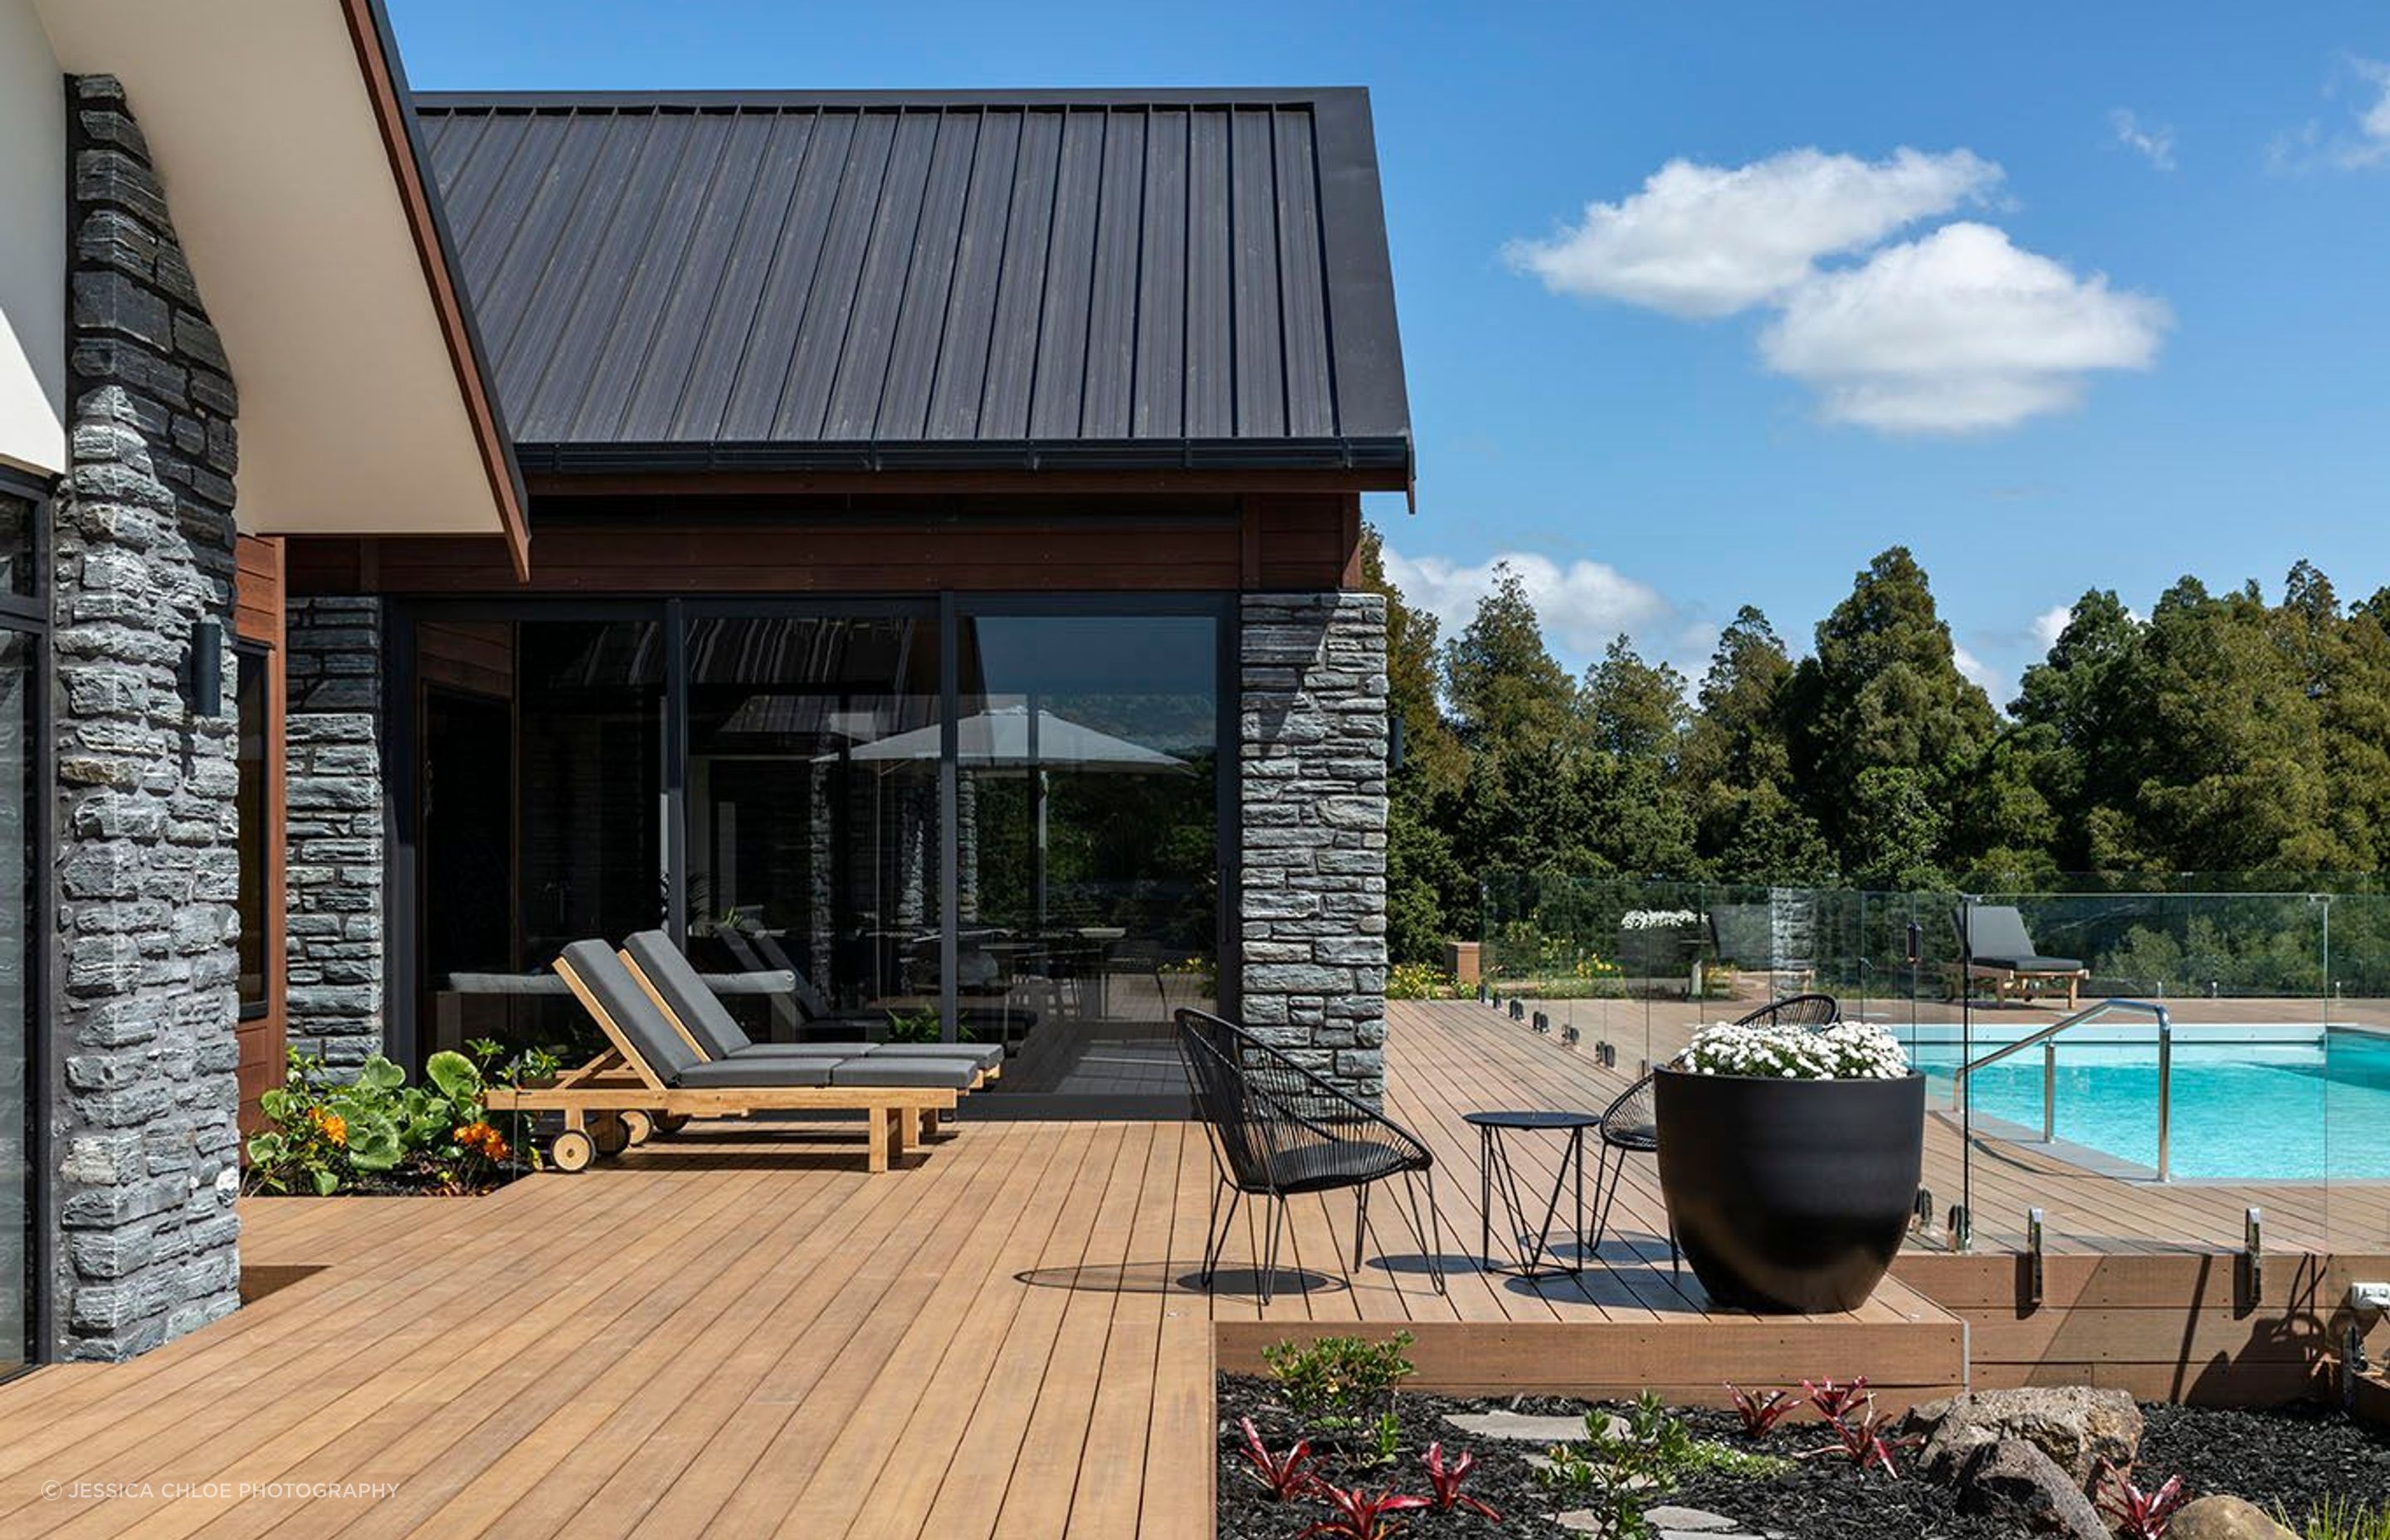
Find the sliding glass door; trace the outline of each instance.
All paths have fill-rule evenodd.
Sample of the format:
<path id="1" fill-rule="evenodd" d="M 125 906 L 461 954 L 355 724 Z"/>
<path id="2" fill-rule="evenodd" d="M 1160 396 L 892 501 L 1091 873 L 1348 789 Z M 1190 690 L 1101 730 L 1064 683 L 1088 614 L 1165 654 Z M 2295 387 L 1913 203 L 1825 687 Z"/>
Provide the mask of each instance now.
<path id="1" fill-rule="evenodd" d="M 1214 1003 L 1222 956 L 1226 605 L 1218 600 L 1062 601 L 1021 599 L 776 601 L 693 599 L 637 604 L 424 607 L 412 627 L 419 780 L 418 1051 L 484 1035 L 569 1042 L 574 1009 L 546 969 L 569 942 L 666 925 L 753 1037 L 784 1042 L 906 1038 L 1002 1044 L 1009 1057 L 999 1098 L 1023 1110 L 1181 1113 L 1188 1097 L 1170 1027 L 1175 1007 Z"/>

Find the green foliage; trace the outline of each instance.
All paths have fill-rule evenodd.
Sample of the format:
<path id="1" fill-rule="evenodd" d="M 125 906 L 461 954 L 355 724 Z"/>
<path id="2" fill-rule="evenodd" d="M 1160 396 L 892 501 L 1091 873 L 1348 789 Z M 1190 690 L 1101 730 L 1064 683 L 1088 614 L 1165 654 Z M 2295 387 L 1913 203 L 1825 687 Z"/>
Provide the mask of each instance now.
<path id="1" fill-rule="evenodd" d="M 1480 938 L 1542 993 L 1614 993 L 1588 949 L 1612 950 L 1606 921 L 1535 916 L 1540 936 L 1495 936 L 1485 874 L 1740 885 L 1792 883 L 1915 892 L 2036 892 L 2064 873 L 2233 872 L 2284 887 L 2345 886 L 2390 864 L 2390 588 L 2349 606 L 2310 563 L 2294 566 L 2273 604 L 2253 584 L 2220 593 L 2185 577 L 2139 615 L 2113 590 L 2085 592 L 2044 659 L 2024 673 L 2007 719 L 1965 674 L 1923 569 L 1897 545 L 1876 556 L 1816 626 L 1811 655 L 1796 660 L 1763 613 L 1745 606 L 1723 630 L 1697 687 L 1619 637 L 1574 681 L 1544 646 L 1542 622 L 1521 573 L 1504 566 L 1467 622 L 1447 638 L 1387 580 L 1377 532 L 1364 531 L 1362 582 L 1387 600 L 1389 710 L 1402 722 L 1407 762 L 1389 777 L 1386 905 L 1392 962 L 1435 963 L 1446 940 Z M 2120 974 L 2153 979 L 2314 984 L 2314 966 L 2258 939 L 2189 935 L 2178 925 L 2138 939 L 2106 935 L 2069 955 L 2113 958 Z M 2362 954 L 2335 932 L 2333 982 L 2354 988 Z"/>
<path id="2" fill-rule="evenodd" d="M 484 1185 L 524 1144 L 520 1119 L 509 1119 L 515 1137 L 488 1121 L 483 1101 L 500 1049 L 487 1041 L 469 1045 L 476 1057 L 443 1050 L 427 1059 L 425 1084 L 408 1085 L 404 1069 L 379 1055 L 370 1056 L 346 1083 L 330 1076 L 320 1059 L 292 1050 L 284 1084 L 261 1095 L 261 1110 L 270 1126 L 251 1136 L 246 1146 L 251 1185 L 263 1191 L 331 1195 L 362 1177 L 402 1177 L 431 1189 L 464 1190 Z M 495 1073 L 498 1084 L 510 1084 L 526 1064 L 553 1075 L 556 1057 L 544 1050 L 529 1050 Z"/>
<path id="3" fill-rule="evenodd" d="M 1691 1477 L 1714 1471 L 1758 1480 L 1790 1469 L 1790 1462 L 1694 1437 L 1683 1420 L 1668 1411 L 1655 1392 L 1646 1391 L 1621 1418 L 1599 1409 L 1587 1415 L 1585 1444 L 1553 1445 L 1537 1472 L 1538 1480 L 1570 1505 L 1589 1508 L 1602 1521 L 1598 1533 L 1613 1537 L 1643 1537 L 1651 1533 L 1643 1511 Z"/>
<path id="4" fill-rule="evenodd" d="M 1456 993 L 1453 978 L 1439 968 L 1428 963 L 1407 962 L 1394 965 L 1388 972 L 1385 989 L 1386 996 L 1391 999 L 1412 1000 L 1449 998 Z"/>
<path id="5" fill-rule="evenodd" d="M 886 1040 L 891 1043 L 936 1043 L 944 1040 L 944 1024 L 940 1007 L 928 1006 L 909 1012 L 892 1009 L 887 1012 L 888 1024 Z M 976 1042 L 976 1032 L 967 1020 L 958 1025 L 957 1040 L 960 1042 Z"/>
<path id="6" fill-rule="evenodd" d="M 1263 1358 L 1291 1410 L 1307 1427 L 1326 1433 L 1366 1429 L 1390 1408 L 1396 1389 L 1416 1370 L 1406 1355 L 1415 1338 L 1402 1330 L 1381 1343 L 1353 1337 L 1320 1338 L 1309 1343 L 1278 1342 L 1264 1349 Z"/>
<path id="7" fill-rule="evenodd" d="M 2278 1504 L 2275 1516 L 2278 1522 L 2305 1540 L 2390 1540 L 2390 1507 L 2377 1508 L 2368 1504 L 2329 1496 L 2307 1513 L 2304 1525 L 2295 1522 Z"/>

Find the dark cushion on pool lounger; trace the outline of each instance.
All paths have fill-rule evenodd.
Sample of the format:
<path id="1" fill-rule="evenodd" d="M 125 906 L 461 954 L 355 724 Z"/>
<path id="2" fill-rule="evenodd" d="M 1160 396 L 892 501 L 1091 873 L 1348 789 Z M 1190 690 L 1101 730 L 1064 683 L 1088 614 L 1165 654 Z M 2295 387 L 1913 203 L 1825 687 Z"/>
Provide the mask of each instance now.
<path id="1" fill-rule="evenodd" d="M 2034 956 L 2013 957 L 1979 956 L 1974 959 L 1977 966 L 2005 969 L 2015 972 L 2043 972 L 2049 973 L 2080 971 L 2085 966 L 2080 960 Z"/>
<path id="2" fill-rule="evenodd" d="M 837 1084 L 832 1077 L 846 1060 L 797 1058 L 765 1059 L 741 1057 L 691 1066 L 673 1083 L 680 1088 L 694 1089 L 757 1087 L 820 1087 Z"/>
<path id="3" fill-rule="evenodd" d="M 668 935 L 658 929 L 630 935 L 623 947 L 640 971 L 711 1059 L 720 1060 L 754 1045 Z"/>
<path id="4" fill-rule="evenodd" d="M 570 943 L 558 959 L 559 967 L 569 967 L 596 1002 L 649 1067 L 668 1084 L 675 1082 L 680 1074 L 700 1062 L 699 1057 L 681 1038 L 615 954 L 603 941 L 589 939 Z"/>
<path id="5" fill-rule="evenodd" d="M 986 1046 L 970 1043 L 919 1043 L 880 1044 L 828 1042 L 807 1046 L 891 1059 L 959 1060 L 982 1069 L 994 1068 L 1004 1060 L 1004 1049 L 999 1046 Z"/>
<path id="6" fill-rule="evenodd" d="M 978 1073 L 974 1066 L 960 1061 L 917 1059 L 887 1059 L 876 1055 L 838 1063 L 830 1069 L 829 1084 L 835 1086 L 968 1090 Z"/>

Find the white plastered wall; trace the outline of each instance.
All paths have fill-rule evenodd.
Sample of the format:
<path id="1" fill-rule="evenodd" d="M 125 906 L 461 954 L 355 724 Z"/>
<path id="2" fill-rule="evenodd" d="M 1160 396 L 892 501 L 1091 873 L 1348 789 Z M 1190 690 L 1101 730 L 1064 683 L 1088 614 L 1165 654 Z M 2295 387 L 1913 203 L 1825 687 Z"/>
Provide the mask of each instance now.
<path id="1" fill-rule="evenodd" d="M 0 0 L 0 465 L 47 475 L 65 469 L 65 308 L 66 130 L 62 72 L 31 0 Z"/>

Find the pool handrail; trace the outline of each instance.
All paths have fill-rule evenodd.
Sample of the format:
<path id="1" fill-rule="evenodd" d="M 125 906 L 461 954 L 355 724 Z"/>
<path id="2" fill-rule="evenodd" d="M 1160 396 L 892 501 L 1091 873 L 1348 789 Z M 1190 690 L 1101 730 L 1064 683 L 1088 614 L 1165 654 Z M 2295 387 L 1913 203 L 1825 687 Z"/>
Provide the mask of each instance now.
<path id="1" fill-rule="evenodd" d="M 2044 1048 L 2042 1142 L 2050 1144 L 2055 1138 L 2057 1036 L 2075 1027 L 2117 1011 L 2139 1012 L 2154 1018 L 2158 1030 L 2157 1181 L 2170 1181 L 2171 1066 L 2172 1062 L 2171 1017 L 2165 1006 L 2136 999 L 2114 997 L 2097 1001 L 2041 1029 L 1956 1069 L 1953 1083 L 1953 1106 L 1963 1106 L 1968 1076 L 2036 1045 Z"/>

